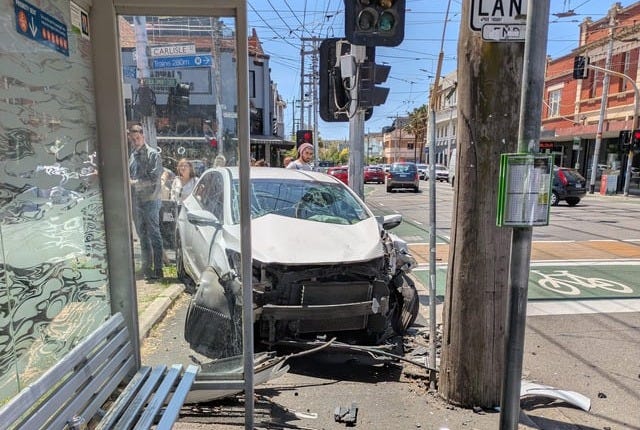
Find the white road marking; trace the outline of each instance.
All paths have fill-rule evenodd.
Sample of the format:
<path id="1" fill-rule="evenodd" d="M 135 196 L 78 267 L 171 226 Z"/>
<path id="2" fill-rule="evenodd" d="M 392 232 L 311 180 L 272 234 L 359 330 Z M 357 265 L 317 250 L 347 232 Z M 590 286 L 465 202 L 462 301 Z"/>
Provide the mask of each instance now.
<path id="1" fill-rule="evenodd" d="M 566 300 L 554 301 L 529 301 L 527 305 L 527 316 L 587 314 L 604 313 L 604 314 L 634 312 L 640 312 L 640 299 L 619 299 L 597 300 L 570 301 Z"/>

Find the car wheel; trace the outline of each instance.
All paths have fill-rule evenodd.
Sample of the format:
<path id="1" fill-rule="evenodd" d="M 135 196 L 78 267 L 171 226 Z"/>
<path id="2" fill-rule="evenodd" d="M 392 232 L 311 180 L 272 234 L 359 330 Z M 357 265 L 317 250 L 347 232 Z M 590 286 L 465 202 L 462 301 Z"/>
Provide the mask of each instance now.
<path id="1" fill-rule="evenodd" d="M 408 329 L 416 320 L 419 310 L 419 298 L 417 290 L 412 280 L 404 274 L 397 277 L 394 282 L 396 287 L 394 301 L 395 305 L 393 310 L 391 323 L 395 333 L 399 335 L 405 334 Z"/>
<path id="2" fill-rule="evenodd" d="M 579 203 L 580 199 L 581 198 L 575 197 L 569 197 L 565 199 L 567 200 L 566 201 L 569 206 L 575 206 Z"/>
<path id="3" fill-rule="evenodd" d="M 418 193 L 419 192 L 419 188 L 420 187 L 416 186 L 414 188 L 414 193 Z"/>
<path id="4" fill-rule="evenodd" d="M 392 187 L 387 186 L 386 189 L 386 190 L 388 193 L 392 192 Z"/>
<path id="5" fill-rule="evenodd" d="M 559 198 L 558 194 L 554 191 L 553 191 L 551 196 L 551 200 L 550 204 L 553 206 L 557 206 L 559 203 Z"/>

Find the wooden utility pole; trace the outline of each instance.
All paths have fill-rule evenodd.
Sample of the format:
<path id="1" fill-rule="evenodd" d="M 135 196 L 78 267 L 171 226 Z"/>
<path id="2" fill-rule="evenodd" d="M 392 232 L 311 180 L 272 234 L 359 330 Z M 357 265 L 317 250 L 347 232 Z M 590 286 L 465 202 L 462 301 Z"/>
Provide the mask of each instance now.
<path id="1" fill-rule="evenodd" d="M 455 193 L 444 311 L 444 327 L 442 355 L 439 377 L 439 394 L 450 402 L 463 406 L 493 407 L 500 404 L 501 386 L 505 357 L 505 329 L 507 304 L 511 230 L 496 227 L 497 195 L 500 153 L 516 152 L 517 145 L 521 82 L 523 69 L 524 42 L 483 42 L 480 32 L 472 32 L 469 26 L 472 2 L 463 2 L 458 49 L 458 133 Z"/>

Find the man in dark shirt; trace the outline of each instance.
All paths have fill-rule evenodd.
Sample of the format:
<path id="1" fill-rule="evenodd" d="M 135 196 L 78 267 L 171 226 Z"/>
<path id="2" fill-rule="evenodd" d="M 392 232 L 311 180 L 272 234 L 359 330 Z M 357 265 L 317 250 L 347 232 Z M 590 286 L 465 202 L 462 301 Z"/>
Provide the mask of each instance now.
<path id="1" fill-rule="evenodd" d="M 129 167 L 132 192 L 133 214 L 137 232 L 140 241 L 142 257 L 142 268 L 145 279 L 150 280 L 162 279 L 163 275 L 162 269 L 163 261 L 163 247 L 159 221 L 160 202 L 162 165 L 160 154 L 157 150 L 146 144 L 143 129 L 140 125 L 132 125 L 128 131 L 128 139 L 132 146 Z"/>

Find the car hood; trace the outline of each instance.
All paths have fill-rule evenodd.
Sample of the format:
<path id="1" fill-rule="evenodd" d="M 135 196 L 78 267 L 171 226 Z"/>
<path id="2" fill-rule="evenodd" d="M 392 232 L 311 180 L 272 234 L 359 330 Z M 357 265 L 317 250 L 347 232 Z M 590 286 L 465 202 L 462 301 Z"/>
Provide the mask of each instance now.
<path id="1" fill-rule="evenodd" d="M 325 223 L 276 215 L 267 215 L 252 220 L 252 256 L 254 260 L 269 264 L 273 263 L 295 265 L 350 263 L 367 261 L 383 256 L 383 247 L 380 240 L 380 234 L 377 220 L 373 216 L 356 224 L 348 225 Z M 240 229 L 239 224 L 227 228 L 227 233 L 239 239 Z M 239 247 L 239 240 L 234 243 Z"/>

